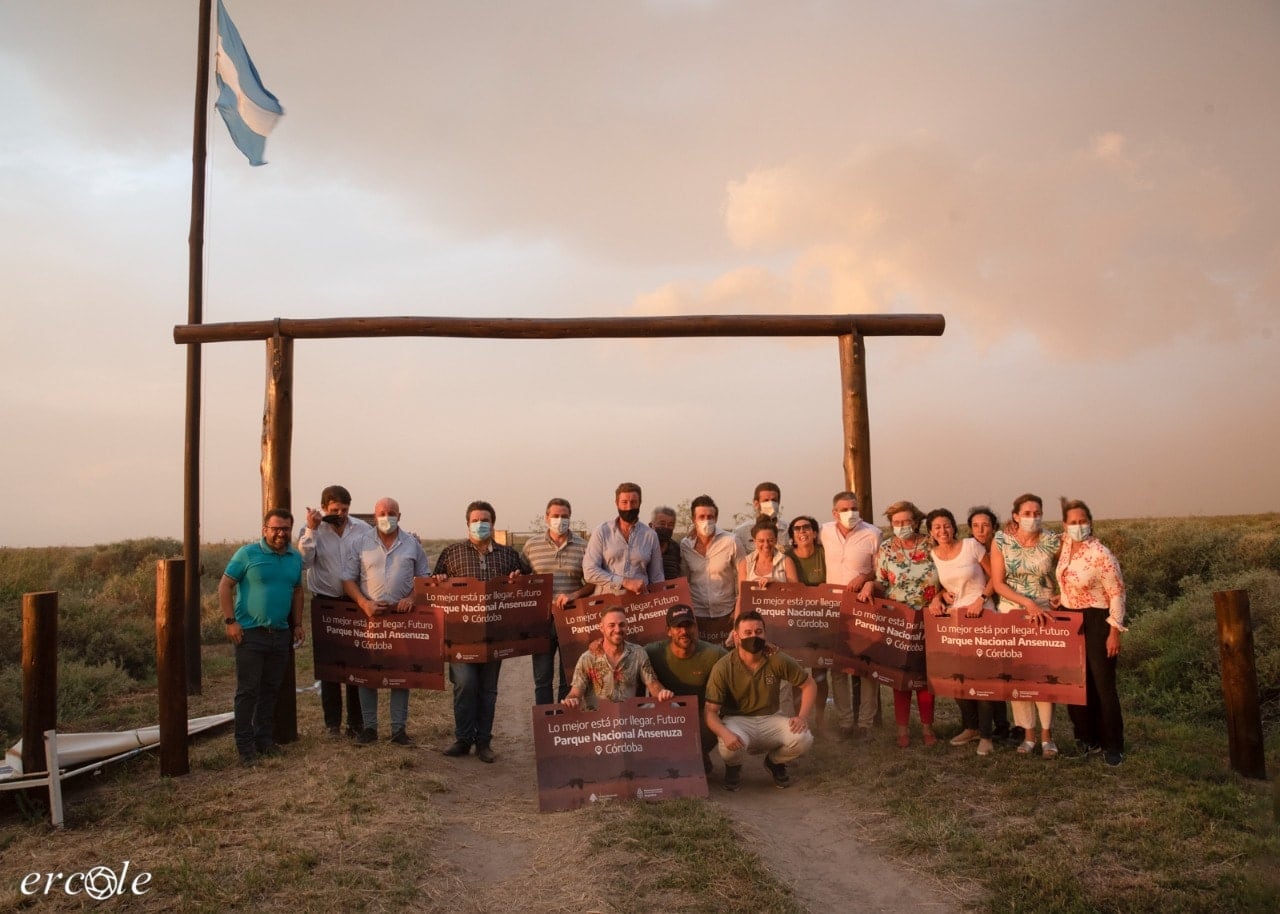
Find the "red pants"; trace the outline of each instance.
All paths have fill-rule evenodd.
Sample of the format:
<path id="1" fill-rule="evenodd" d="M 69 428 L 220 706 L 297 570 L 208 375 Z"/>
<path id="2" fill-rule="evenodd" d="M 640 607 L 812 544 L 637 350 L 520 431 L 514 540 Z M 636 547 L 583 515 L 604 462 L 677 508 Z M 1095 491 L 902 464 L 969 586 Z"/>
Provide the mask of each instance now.
<path id="1" fill-rule="evenodd" d="M 907 726 L 909 722 L 912 690 L 893 690 L 895 723 L 899 726 Z M 934 694 L 927 690 L 918 690 L 916 694 L 921 723 L 925 725 L 932 725 L 934 720 Z"/>

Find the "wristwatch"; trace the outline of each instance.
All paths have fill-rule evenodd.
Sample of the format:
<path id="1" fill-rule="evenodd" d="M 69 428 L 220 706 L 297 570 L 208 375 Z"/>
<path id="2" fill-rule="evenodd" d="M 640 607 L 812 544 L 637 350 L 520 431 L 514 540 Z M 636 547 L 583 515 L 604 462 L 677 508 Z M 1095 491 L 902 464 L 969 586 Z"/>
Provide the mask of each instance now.
<path id="1" fill-rule="evenodd" d="M 236 623 L 235 617 L 229 617 L 224 619 L 224 625 L 229 626 Z"/>

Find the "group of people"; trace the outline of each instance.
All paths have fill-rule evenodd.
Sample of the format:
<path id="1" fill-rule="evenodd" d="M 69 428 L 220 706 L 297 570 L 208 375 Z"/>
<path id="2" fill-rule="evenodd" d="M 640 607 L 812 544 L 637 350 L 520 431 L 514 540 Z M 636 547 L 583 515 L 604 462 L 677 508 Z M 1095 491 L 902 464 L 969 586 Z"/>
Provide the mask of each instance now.
<path id="1" fill-rule="evenodd" d="M 888 537 L 860 516 L 854 492 L 837 492 L 826 524 L 807 514 L 782 522 L 780 486 L 762 481 L 752 495 L 754 517 L 729 530 L 720 527 L 718 507 L 706 494 L 691 500 L 692 527 L 682 540 L 675 540 L 676 510 L 665 506 L 653 509 L 649 524 L 640 519 L 641 487 L 626 481 L 615 489 L 616 514 L 583 538 L 572 530 L 570 502 L 555 497 L 547 503 L 544 528 L 517 550 L 493 541 L 496 513 L 489 503 L 475 500 L 466 509 L 467 538 L 444 549 L 432 569 L 418 539 L 401 528 L 399 504 L 387 497 L 375 503 L 373 527 L 350 515 L 351 496 L 342 486 L 329 486 L 321 493 L 320 510 L 309 509 L 295 550 L 290 544 L 291 514 L 280 509 L 267 513 L 262 539 L 236 552 L 218 589 L 228 636 L 236 647 L 236 747 L 244 764 L 277 750 L 271 738 L 275 699 L 291 645 L 302 640 L 302 576 L 313 594 L 353 600 L 369 618 L 412 609 L 413 578 L 428 575 L 486 580 L 532 573 L 552 574 L 554 607 L 596 593 L 642 593 L 651 583 L 686 577 L 692 602 L 668 610 L 666 639 L 642 647 L 625 641 L 625 614 L 613 609 L 600 620 L 600 638 L 579 658 L 570 681 L 556 671 L 557 637 L 549 619 L 550 652 L 533 656 L 534 703 L 593 704 L 597 699 L 622 700 L 644 689 L 651 697 L 698 696 L 704 768 L 711 773 L 713 751 L 723 760 L 725 789 L 738 789 L 745 753 L 764 753 L 764 765 L 777 787 L 790 786 L 787 765 L 810 749 L 830 694 L 837 731 L 846 736 L 869 732 L 880 706 L 876 681 L 804 668 L 769 644 L 763 618 L 740 605 L 745 583 L 841 584 L 867 602 L 876 594 L 926 609 L 932 614 L 1024 611 L 1033 625 L 1056 607 L 1085 610 L 1089 703 L 1069 711 L 1082 752 L 1104 752 L 1109 765 L 1123 761 L 1123 729 L 1115 686 L 1115 661 L 1124 624 L 1124 585 L 1114 556 L 1092 535 L 1090 510 L 1081 502 L 1063 502 L 1067 539 L 1041 528 L 1042 500 L 1021 495 L 1004 530 L 990 508 L 969 512 L 970 539 L 956 540 L 956 519 L 944 508 L 925 515 L 909 502 L 897 502 L 885 512 L 892 531 Z M 495 762 L 492 741 L 500 662 L 449 664 L 455 719 L 454 740 L 442 753 Z M 960 702 L 964 729 L 951 743 L 978 742 L 978 754 L 989 754 L 1000 732 L 1003 702 Z M 346 686 L 346 731 L 362 745 L 378 739 L 377 690 Z M 1058 753 L 1051 734 L 1052 707 L 1013 702 L 1021 753 L 1034 751 L 1034 715 L 1040 711 L 1042 756 Z M 332 734 L 342 734 L 343 685 L 321 683 L 324 723 Z M 391 742 L 408 746 L 408 691 L 391 689 Z M 894 692 L 898 745 L 908 746 L 911 691 Z M 921 689 L 917 701 L 926 745 L 935 743 L 932 693 Z M 715 640 L 699 638 L 700 630 L 717 632 Z"/>

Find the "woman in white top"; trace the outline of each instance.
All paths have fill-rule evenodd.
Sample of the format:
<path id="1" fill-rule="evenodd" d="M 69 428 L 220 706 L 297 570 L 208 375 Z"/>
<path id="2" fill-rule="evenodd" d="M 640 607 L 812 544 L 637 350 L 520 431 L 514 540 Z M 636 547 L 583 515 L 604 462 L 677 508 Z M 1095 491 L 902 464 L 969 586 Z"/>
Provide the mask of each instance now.
<path id="1" fill-rule="evenodd" d="M 926 525 L 934 545 L 931 554 L 943 591 L 931 603 L 929 609 L 934 616 L 947 615 L 947 606 L 957 615 L 974 618 L 994 608 L 991 598 L 989 555 L 980 542 L 972 538 L 956 540 L 956 520 L 949 510 L 942 508 L 930 512 L 926 519 Z M 977 754 L 985 756 L 993 751 L 992 735 L 994 702 L 963 699 L 957 699 L 965 729 L 949 742 L 958 747 L 978 739 Z"/>
<path id="2" fill-rule="evenodd" d="M 778 531 L 776 523 L 771 517 L 761 516 L 751 529 L 753 550 L 738 563 L 738 601 L 735 611 L 735 619 L 742 609 L 742 593 L 746 586 L 766 586 L 771 581 L 796 583 L 799 579 L 794 561 L 777 547 Z"/>

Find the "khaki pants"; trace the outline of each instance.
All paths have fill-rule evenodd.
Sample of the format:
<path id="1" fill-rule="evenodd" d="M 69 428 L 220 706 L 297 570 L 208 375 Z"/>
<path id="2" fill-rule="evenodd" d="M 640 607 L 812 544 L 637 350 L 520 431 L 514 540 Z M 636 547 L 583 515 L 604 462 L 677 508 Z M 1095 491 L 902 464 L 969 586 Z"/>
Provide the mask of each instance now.
<path id="1" fill-rule="evenodd" d="M 718 751 L 726 766 L 742 765 L 745 754 L 767 752 L 769 760 L 775 764 L 786 764 L 805 754 L 813 744 L 813 735 L 807 728 L 799 733 L 792 733 L 789 719 L 779 714 L 759 716 L 730 716 L 723 719 L 723 724 L 743 742 L 743 748 L 736 751 L 727 751 L 722 741 L 717 744 Z"/>

